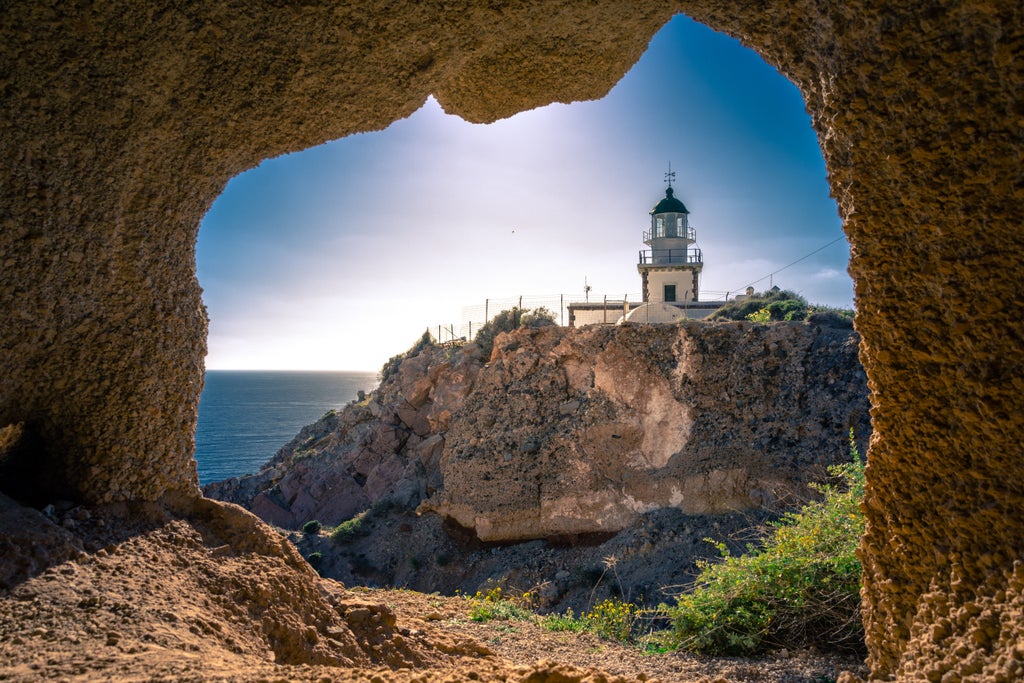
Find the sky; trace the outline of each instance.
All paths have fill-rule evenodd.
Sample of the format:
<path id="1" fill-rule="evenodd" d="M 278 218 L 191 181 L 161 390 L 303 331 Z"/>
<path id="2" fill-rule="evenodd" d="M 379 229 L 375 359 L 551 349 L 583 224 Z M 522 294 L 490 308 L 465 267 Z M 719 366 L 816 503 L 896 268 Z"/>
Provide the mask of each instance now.
<path id="1" fill-rule="evenodd" d="M 377 370 L 390 357 L 407 349 L 427 327 L 454 324 L 489 301 L 542 296 L 582 301 L 585 281 L 591 288 L 590 299 L 640 297 L 641 282 L 636 266 L 651 208 L 664 196 L 668 166 L 675 172 L 674 192 L 686 204 L 704 256 L 701 300 L 730 297 L 751 283 L 759 291 L 775 285 L 801 293 L 811 302 L 852 308 L 853 288 L 847 269 L 849 250 L 834 201 L 830 198 L 823 158 L 797 87 L 737 41 L 679 15 L 655 36 L 639 61 L 601 101 L 548 105 L 485 126 L 446 115 L 431 97 L 419 111 L 379 132 L 356 135 L 267 161 L 232 179 L 202 221 L 197 247 L 198 273 L 210 319 L 208 369 Z"/>

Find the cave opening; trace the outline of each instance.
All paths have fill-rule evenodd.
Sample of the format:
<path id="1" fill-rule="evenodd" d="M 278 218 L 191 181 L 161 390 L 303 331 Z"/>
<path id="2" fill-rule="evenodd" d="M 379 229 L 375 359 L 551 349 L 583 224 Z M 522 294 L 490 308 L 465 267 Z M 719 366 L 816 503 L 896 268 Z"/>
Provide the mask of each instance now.
<path id="1" fill-rule="evenodd" d="M 426 328 L 459 324 L 464 308 L 527 293 L 565 299 L 640 297 L 635 258 L 649 210 L 665 189 L 664 175 L 671 166 L 677 191 L 690 207 L 707 261 L 702 292 L 709 299 L 726 298 L 754 282 L 762 290 L 779 283 L 817 303 L 852 308 L 852 283 L 846 272 L 848 252 L 816 137 L 798 89 L 752 50 L 680 14 L 658 31 L 640 61 L 599 101 L 553 104 L 482 126 L 446 114 L 431 96 L 417 112 L 379 132 L 359 134 L 267 161 L 231 180 L 204 218 L 197 246 L 198 272 L 210 318 L 208 371 L 237 370 L 338 371 L 367 380 L 389 357 L 404 350 Z M 838 236 L 839 242 L 776 277 L 765 277 Z M 201 437 L 208 405 L 200 404 L 199 460 L 210 451 Z"/>

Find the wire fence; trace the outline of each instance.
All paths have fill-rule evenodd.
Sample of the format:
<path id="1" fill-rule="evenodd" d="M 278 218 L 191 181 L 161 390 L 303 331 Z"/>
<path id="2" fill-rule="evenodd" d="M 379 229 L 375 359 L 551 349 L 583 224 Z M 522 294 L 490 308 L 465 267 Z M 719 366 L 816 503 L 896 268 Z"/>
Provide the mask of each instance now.
<path id="1" fill-rule="evenodd" d="M 440 344 L 456 344 L 471 341 L 483 325 L 502 311 L 518 308 L 528 311 L 543 308 L 548 310 L 554 317 L 556 323 L 563 326 L 570 326 L 570 304 L 576 311 L 578 317 L 582 309 L 588 309 L 586 320 L 577 319 L 574 324 L 605 323 L 615 323 L 624 312 L 639 306 L 642 301 L 642 293 L 636 292 L 619 294 L 597 295 L 590 293 L 542 295 L 524 295 L 484 299 L 481 303 L 461 307 L 461 321 L 431 325 L 429 330 Z M 730 292 L 702 292 L 707 295 L 719 298 L 703 299 L 707 301 L 726 301 Z"/>
<path id="2" fill-rule="evenodd" d="M 462 319 L 459 323 L 437 324 L 428 328 L 440 344 L 455 344 L 472 340 L 481 327 L 497 313 L 516 307 L 531 310 L 543 307 L 551 311 L 559 325 L 602 323 L 613 323 L 618 320 L 617 309 L 621 309 L 624 314 L 642 302 L 642 293 L 625 293 L 621 299 L 616 295 L 597 296 L 589 292 L 577 295 L 523 295 L 510 297 L 485 299 L 483 304 L 462 307 Z M 765 279 L 769 279 L 771 284 L 774 275 L 845 239 L 845 235 L 841 235 L 828 243 L 785 266 L 737 290 L 723 291 L 700 290 L 701 302 L 708 304 L 729 302 L 731 296 L 743 293 Z M 577 311 L 583 312 L 582 319 L 570 320 L 569 304 Z M 586 307 L 575 306 L 581 303 L 590 305 Z"/>

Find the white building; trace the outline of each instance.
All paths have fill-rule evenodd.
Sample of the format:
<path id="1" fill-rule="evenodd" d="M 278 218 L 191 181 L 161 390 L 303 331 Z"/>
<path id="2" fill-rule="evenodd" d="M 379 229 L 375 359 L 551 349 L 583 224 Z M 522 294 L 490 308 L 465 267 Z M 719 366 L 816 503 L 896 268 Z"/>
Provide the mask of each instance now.
<path id="1" fill-rule="evenodd" d="M 675 197 L 671 182 L 675 175 L 670 170 L 666 177 L 668 184 L 665 195 L 650 212 L 650 229 L 643 232 L 643 242 L 650 248 L 640 251 L 637 267 L 642 283 L 642 302 L 623 301 L 575 302 L 568 305 L 569 326 L 579 326 L 598 323 L 614 323 L 624 319 L 630 322 L 671 322 L 682 319 L 705 318 L 722 306 L 724 302 L 699 302 L 699 296 L 703 257 L 700 249 L 696 247 L 696 231 L 689 223 L 689 212 L 681 200 Z"/>

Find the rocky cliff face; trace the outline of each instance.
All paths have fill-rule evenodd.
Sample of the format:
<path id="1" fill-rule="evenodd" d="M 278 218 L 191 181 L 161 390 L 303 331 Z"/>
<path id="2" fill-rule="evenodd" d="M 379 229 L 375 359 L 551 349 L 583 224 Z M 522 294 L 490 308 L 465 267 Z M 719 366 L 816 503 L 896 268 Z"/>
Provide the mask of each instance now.
<path id="1" fill-rule="evenodd" d="M 855 333 L 800 324 L 691 323 L 683 325 L 524 329 L 498 337 L 488 363 L 474 344 L 457 351 L 432 348 L 408 360 L 365 401 L 352 404 L 306 428 L 257 474 L 207 486 L 206 495 L 242 504 L 274 524 L 296 529 L 311 518 L 335 525 L 379 501 L 440 516 L 473 531 L 478 540 L 504 542 L 618 533 L 645 513 L 670 507 L 691 515 L 779 507 L 807 493 L 806 483 L 825 477 L 825 466 L 848 459 L 847 435 L 852 427 L 863 448 L 869 429 L 866 381 L 858 360 Z"/>

